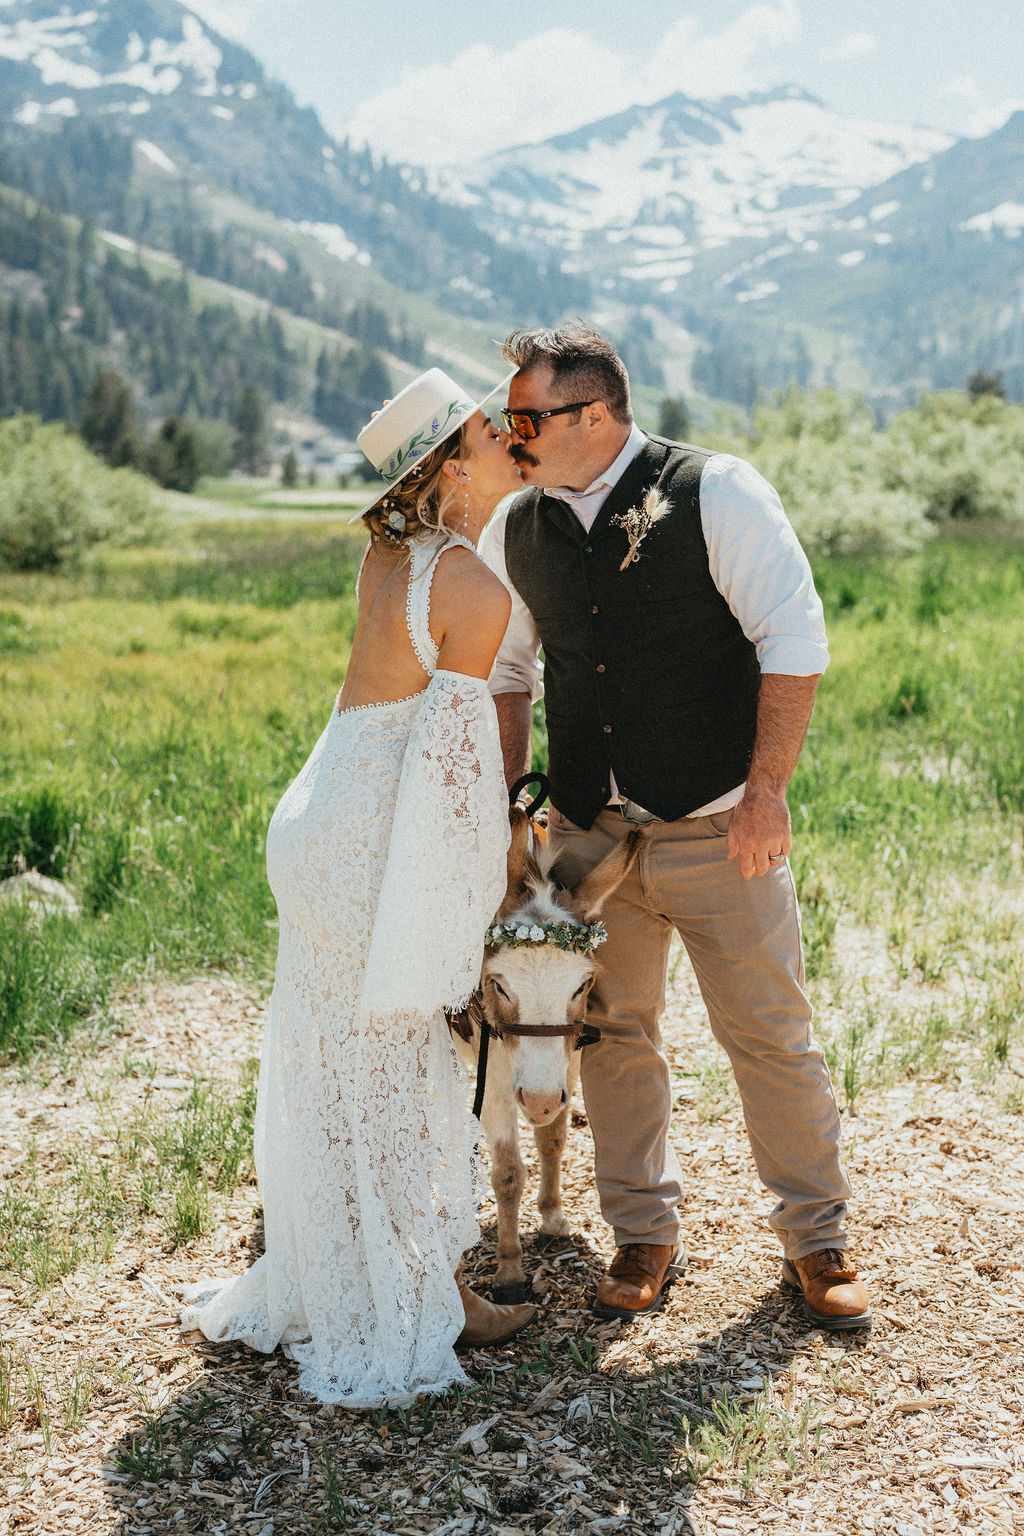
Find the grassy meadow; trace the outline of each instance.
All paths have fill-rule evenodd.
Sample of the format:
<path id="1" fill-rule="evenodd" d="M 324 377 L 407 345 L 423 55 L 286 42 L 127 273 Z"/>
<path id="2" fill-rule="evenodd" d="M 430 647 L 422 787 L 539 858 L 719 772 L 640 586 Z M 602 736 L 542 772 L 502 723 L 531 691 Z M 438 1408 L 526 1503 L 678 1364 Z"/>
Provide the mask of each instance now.
<path id="1" fill-rule="evenodd" d="M 0 870 L 8 876 L 18 854 L 42 873 L 68 882 L 83 904 L 85 919 L 48 918 L 40 926 L 16 905 L 0 913 L 4 990 L 0 1010 L 0 1040 L 5 1051 L 29 1056 L 45 1039 L 60 1041 L 81 1017 L 103 1017 L 117 991 L 142 975 L 220 969 L 263 980 L 273 966 L 274 912 L 263 872 L 263 842 L 270 811 L 320 731 L 343 678 L 354 619 L 354 582 L 362 543 L 341 520 L 306 522 L 214 520 L 188 529 L 167 549 L 109 552 L 73 575 L 0 578 L 0 669 L 3 713 Z"/>
<path id="2" fill-rule="evenodd" d="M 263 870 L 263 841 L 271 809 L 318 736 L 345 673 L 362 539 L 339 514 L 272 511 L 235 518 L 228 502 L 219 516 L 182 523 L 163 547 L 104 552 L 69 574 L 0 576 L 0 878 L 12 874 L 18 861 L 67 883 L 82 902 L 84 918 L 33 918 L 18 904 L 0 909 L 0 1050 L 25 1061 L 87 1020 L 92 1028 L 110 1016 L 119 993 L 140 977 L 218 971 L 263 984 L 273 971 L 274 913 Z M 1024 779 L 1024 543 L 1017 537 L 947 531 L 918 554 L 888 561 L 847 558 L 818 561 L 816 573 L 827 611 L 833 656 L 791 796 L 809 973 L 826 985 L 838 926 L 858 923 L 924 978 L 953 968 L 972 978 L 968 1015 L 928 1025 L 932 1032 L 983 1027 L 1002 1051 L 1022 1011 L 1019 882 Z"/>

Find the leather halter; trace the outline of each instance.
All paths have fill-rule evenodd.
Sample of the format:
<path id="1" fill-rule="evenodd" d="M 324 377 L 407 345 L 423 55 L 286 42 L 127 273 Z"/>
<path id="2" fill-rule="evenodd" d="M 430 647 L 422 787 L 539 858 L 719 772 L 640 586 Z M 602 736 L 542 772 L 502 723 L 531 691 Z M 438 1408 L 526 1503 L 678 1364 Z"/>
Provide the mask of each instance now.
<path id="1" fill-rule="evenodd" d="M 601 1040 L 600 1030 L 596 1025 L 572 1023 L 544 1025 L 505 1024 L 500 1029 L 491 1023 L 483 1007 L 482 994 L 478 989 L 460 1015 L 448 1016 L 449 1027 L 467 1042 L 472 1039 L 474 1023 L 478 1026 L 480 1033 L 475 1094 L 472 1113 L 478 1120 L 481 1114 L 486 1084 L 486 1074 L 490 1036 L 503 1040 L 506 1035 L 546 1038 L 576 1036 L 572 1049 L 580 1049 Z"/>
<path id="2" fill-rule="evenodd" d="M 527 1025 L 516 1022 L 503 1025 L 500 1029 L 487 1018 L 483 1007 L 482 993 L 479 988 L 473 995 L 464 1009 L 449 1019 L 450 1027 L 464 1040 L 471 1041 L 473 1024 L 479 1027 L 486 1021 L 491 1036 L 502 1040 L 506 1035 L 517 1036 L 541 1037 L 578 1036 L 574 1048 L 581 1048 L 600 1039 L 600 1030 L 596 1025 L 571 1023 L 544 1025 Z"/>

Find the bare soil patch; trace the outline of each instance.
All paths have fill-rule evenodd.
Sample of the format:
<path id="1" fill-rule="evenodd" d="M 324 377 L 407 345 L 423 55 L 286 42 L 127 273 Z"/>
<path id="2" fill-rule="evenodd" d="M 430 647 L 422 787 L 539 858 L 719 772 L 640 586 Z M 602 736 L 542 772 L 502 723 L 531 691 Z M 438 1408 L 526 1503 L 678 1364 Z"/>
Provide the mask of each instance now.
<path id="1" fill-rule="evenodd" d="M 827 1335 L 809 1326 L 779 1279 L 779 1255 L 764 1219 L 771 1202 L 755 1180 L 737 1101 L 684 964 L 675 980 L 666 1028 L 680 1093 L 673 1132 L 689 1185 L 682 1221 L 691 1263 L 660 1314 L 631 1325 L 599 1323 L 588 1310 L 593 1287 L 612 1250 L 590 1186 L 590 1138 L 579 1114 L 565 1180 L 573 1237 L 527 1244 L 540 1319 L 509 1347 L 466 1357 L 477 1390 L 419 1402 L 408 1414 L 350 1414 L 300 1397 L 289 1362 L 178 1334 L 174 1289 L 191 1278 L 245 1268 L 259 1242 L 257 1193 L 250 1184 L 216 1199 L 209 1235 L 174 1250 L 155 1216 L 120 1233 L 104 1263 L 85 1263 L 40 1295 L 20 1274 L 0 1272 L 0 1332 L 15 1375 L 0 1397 L 7 1428 L 0 1507 L 1 1536 L 31 1532 L 226 1533 L 266 1536 L 322 1531 L 565 1536 L 575 1533 L 861 1532 L 889 1536 L 1024 1530 L 1024 1279 L 1020 1235 L 1024 1132 L 1020 1093 L 1023 1062 L 971 1074 L 969 1042 L 948 1081 L 905 1082 L 861 1096 L 845 1127 L 856 1257 L 871 1286 L 876 1321 L 870 1333 Z M 122 1033 L 25 1074 L 6 1070 L 0 1112 L 0 1169 L 10 1190 L 32 1177 L 56 1196 L 76 1150 L 115 1157 L 112 1125 L 127 1123 L 143 1103 L 180 1104 L 194 1075 L 231 1085 L 258 1051 L 263 1005 L 241 986 L 205 979 L 150 988 L 126 1008 Z M 489 1276 L 494 1237 L 486 1210 L 484 1241 L 468 1262 L 481 1287 Z"/>

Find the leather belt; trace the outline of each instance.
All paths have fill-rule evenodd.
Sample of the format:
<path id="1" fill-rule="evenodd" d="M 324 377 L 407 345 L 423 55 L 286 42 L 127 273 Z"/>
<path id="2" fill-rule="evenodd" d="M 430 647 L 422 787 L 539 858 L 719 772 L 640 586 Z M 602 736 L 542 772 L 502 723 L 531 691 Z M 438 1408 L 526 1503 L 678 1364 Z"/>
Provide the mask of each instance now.
<path id="1" fill-rule="evenodd" d="M 624 821 L 637 825 L 644 825 L 664 820 L 635 802 L 622 798 L 616 807 L 611 807 L 619 810 Z"/>

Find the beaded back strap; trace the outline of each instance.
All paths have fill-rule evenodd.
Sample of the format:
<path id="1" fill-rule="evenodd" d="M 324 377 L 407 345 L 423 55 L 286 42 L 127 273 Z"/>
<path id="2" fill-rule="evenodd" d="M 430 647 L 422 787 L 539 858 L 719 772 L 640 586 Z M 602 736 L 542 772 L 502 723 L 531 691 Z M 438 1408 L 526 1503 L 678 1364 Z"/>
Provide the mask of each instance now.
<path id="1" fill-rule="evenodd" d="M 416 539 L 412 544 L 406 609 L 407 625 L 410 639 L 420 663 L 428 674 L 433 675 L 437 667 L 438 651 L 429 630 L 429 608 L 432 583 L 440 555 L 454 544 L 459 544 L 475 552 L 474 545 L 457 533 L 443 533 L 431 538 Z"/>

